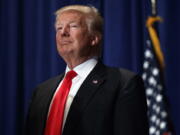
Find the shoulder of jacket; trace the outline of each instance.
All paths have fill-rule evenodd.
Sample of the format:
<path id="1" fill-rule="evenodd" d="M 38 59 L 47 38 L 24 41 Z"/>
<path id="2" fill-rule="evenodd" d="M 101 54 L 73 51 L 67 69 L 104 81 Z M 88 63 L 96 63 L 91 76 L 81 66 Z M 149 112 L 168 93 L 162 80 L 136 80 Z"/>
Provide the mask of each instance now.
<path id="1" fill-rule="evenodd" d="M 50 84 L 56 83 L 62 79 L 64 75 L 65 74 L 62 74 L 57 76 L 47 79 L 49 80 L 46 80 L 43 82 L 37 85 L 39 86 L 36 87 L 44 87 L 49 85 Z"/>
<path id="2" fill-rule="evenodd" d="M 111 78 L 113 78 L 113 80 L 118 80 L 119 84 L 123 87 L 125 85 L 130 81 L 134 79 L 137 80 L 135 79 L 141 78 L 139 75 L 129 70 L 122 68 L 107 67 L 108 70 L 107 70 L 110 77 Z"/>

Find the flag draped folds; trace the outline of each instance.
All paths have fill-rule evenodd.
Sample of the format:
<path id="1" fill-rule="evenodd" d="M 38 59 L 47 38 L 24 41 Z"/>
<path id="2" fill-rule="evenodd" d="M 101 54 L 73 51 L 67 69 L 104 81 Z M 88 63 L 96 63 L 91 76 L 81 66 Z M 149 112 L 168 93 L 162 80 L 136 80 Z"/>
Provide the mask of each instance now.
<path id="1" fill-rule="evenodd" d="M 155 16 L 152 16 L 147 19 L 146 27 L 147 25 L 148 33 L 148 37 L 146 41 L 146 45 L 144 53 L 144 55 L 143 72 L 142 77 L 144 81 L 146 92 L 147 102 L 148 108 L 149 128 L 149 135 L 164 135 L 168 133 L 168 135 L 169 135 L 168 128 L 168 117 L 167 106 L 165 100 L 165 93 L 164 95 L 165 89 L 162 74 L 165 64 L 162 49 L 161 51 L 160 43 L 157 32 L 153 25 L 156 21 L 161 21 L 163 20 L 159 17 Z"/>

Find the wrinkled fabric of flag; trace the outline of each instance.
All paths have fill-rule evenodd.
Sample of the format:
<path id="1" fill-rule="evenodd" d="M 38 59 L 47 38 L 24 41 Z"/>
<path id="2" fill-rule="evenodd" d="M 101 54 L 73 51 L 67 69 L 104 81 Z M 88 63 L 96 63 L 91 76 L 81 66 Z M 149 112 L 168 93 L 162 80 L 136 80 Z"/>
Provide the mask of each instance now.
<path id="1" fill-rule="evenodd" d="M 146 42 L 146 47 L 144 53 L 144 57 L 143 70 L 142 79 L 143 77 L 146 93 L 148 109 L 149 127 L 149 135 L 170 135 L 170 133 L 168 131 L 168 124 L 167 117 L 168 119 L 167 107 L 165 101 L 164 90 L 165 92 L 165 87 L 164 87 L 162 78 L 161 73 L 158 62 L 153 49 L 152 43 L 150 39 L 149 38 Z"/>

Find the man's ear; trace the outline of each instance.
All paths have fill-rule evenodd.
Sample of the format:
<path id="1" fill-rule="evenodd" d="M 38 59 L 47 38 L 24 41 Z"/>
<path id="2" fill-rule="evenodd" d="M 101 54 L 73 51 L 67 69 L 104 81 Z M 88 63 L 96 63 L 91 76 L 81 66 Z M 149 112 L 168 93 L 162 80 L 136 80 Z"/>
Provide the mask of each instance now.
<path id="1" fill-rule="evenodd" d="M 92 38 L 91 45 L 93 46 L 97 45 L 101 40 L 101 35 L 99 34 L 94 34 L 93 36 L 92 34 Z"/>

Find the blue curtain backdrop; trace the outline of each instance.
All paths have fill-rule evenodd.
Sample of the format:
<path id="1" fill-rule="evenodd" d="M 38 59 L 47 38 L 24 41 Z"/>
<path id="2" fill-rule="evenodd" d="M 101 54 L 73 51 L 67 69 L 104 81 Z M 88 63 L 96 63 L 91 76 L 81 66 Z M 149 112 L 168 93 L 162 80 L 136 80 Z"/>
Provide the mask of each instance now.
<path id="1" fill-rule="evenodd" d="M 104 38 L 103 59 L 104 63 L 111 66 L 122 67 L 127 68 L 140 74 L 142 72 L 143 54 L 146 36 L 145 31 L 145 21 L 148 15 L 150 15 L 149 8 L 150 8 L 149 1 L 140 0 L 136 1 L 132 0 L 51 0 L 47 1 L 41 0 L 0 0 L 0 106 L 0 135 L 21 135 L 24 119 L 26 115 L 29 101 L 34 87 L 41 82 L 64 71 L 65 65 L 62 59 L 58 56 L 55 45 L 54 16 L 54 12 L 59 8 L 65 5 L 74 4 L 88 4 L 93 5 L 99 9 L 104 18 L 105 22 L 104 29 L 105 27 Z M 177 52 L 180 52 L 180 15 L 179 17 L 180 9 L 178 8 L 180 4 L 179 0 L 172 0 L 170 1 L 158 0 L 158 9 L 159 15 L 163 17 L 164 21 L 158 28 L 160 39 L 166 62 L 165 77 L 165 81 L 167 89 L 166 93 L 170 104 L 171 109 L 170 113 L 175 129 L 177 135 L 180 134 L 180 108 L 180 54 Z"/>

